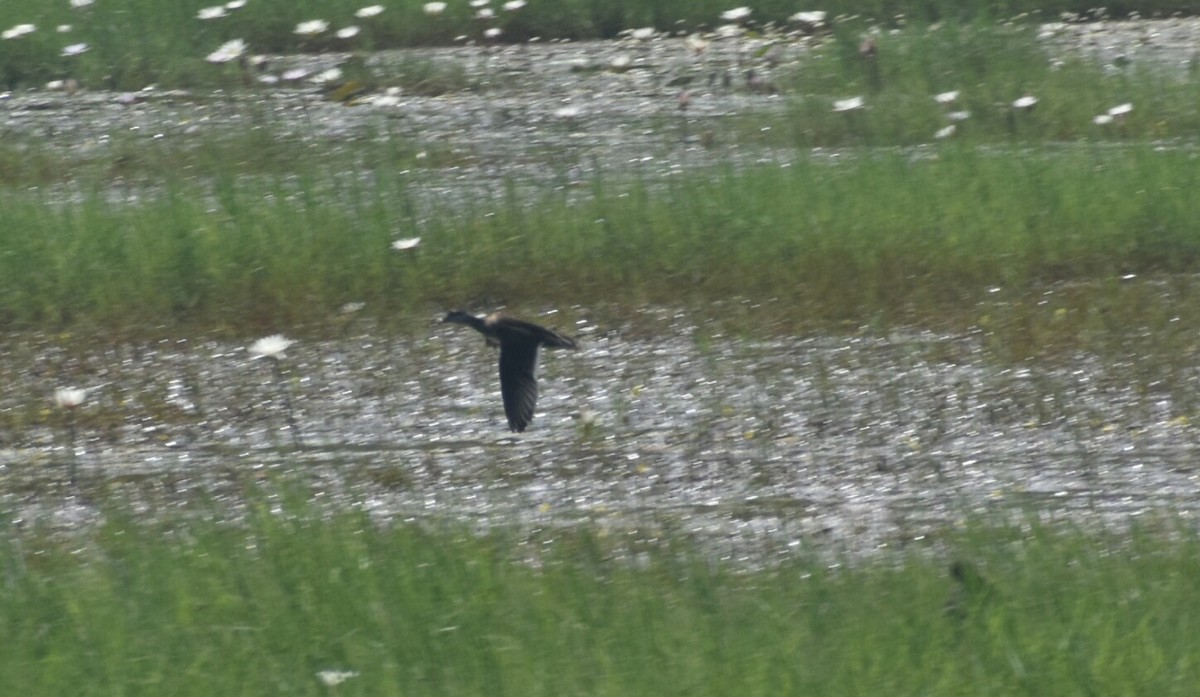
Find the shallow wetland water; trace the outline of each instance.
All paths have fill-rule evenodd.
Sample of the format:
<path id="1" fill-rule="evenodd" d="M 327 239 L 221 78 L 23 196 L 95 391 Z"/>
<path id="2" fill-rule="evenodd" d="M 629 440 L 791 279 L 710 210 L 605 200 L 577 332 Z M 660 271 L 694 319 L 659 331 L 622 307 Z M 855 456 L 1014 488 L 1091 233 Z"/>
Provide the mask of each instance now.
<path id="1" fill-rule="evenodd" d="M 527 434 L 506 433 L 493 354 L 475 334 L 431 322 L 428 332 L 408 338 L 378 335 L 352 323 L 339 341 L 299 341 L 282 361 L 282 384 L 267 361 L 252 361 L 244 345 L 201 340 L 66 349 L 53 337 L 8 337 L 0 360 L 0 501 L 11 520 L 70 531 L 101 519 L 101 501 L 117 495 L 148 516 L 214 501 L 236 518 L 247 483 L 281 476 L 306 480 L 319 506 L 365 508 L 383 520 L 462 518 L 483 527 L 514 525 L 542 537 L 582 522 L 595 523 L 634 542 L 682 532 L 733 558 L 756 558 L 817 548 L 858 552 L 935 541 L 940 532 L 976 514 L 1031 515 L 1089 525 L 1120 526 L 1135 518 L 1195 515 L 1200 435 L 1179 395 L 1198 392 L 1197 374 L 1147 388 L 1119 364 L 1081 355 L 1052 365 L 992 361 L 977 337 L 911 333 L 748 340 L 710 337 L 680 316 L 654 337 L 587 324 L 558 327 L 581 338 L 581 351 L 544 354 L 538 415 Z M 635 164 L 663 176 L 694 162 L 772 160 L 778 153 L 750 148 L 703 144 L 703 132 L 730 115 L 783 107 L 777 96 L 707 77 L 760 52 L 758 45 L 717 44 L 700 63 L 676 42 L 445 50 L 431 55 L 494 73 L 497 85 L 536 85 L 537 98 L 512 90 L 376 101 L 347 109 L 310 88 L 278 89 L 257 104 L 307 138 L 411 137 L 449 152 L 462 164 L 423 172 L 415 184 L 430 201 L 496 185 L 498 167 L 524 185 L 561 187 L 589 179 L 591 167 Z M 13 94 L 0 101 L 4 134 L 38 138 L 86 154 L 105 150 L 122 137 L 172 143 L 208 128 L 238 127 L 247 117 L 237 104 L 150 90 L 140 94 Z M 72 418 L 53 408 L 52 390 L 67 385 L 95 388 Z M 695 90 L 685 115 L 679 108 L 674 78 L 689 75 Z M 617 52 L 631 54 L 634 69 L 619 73 L 603 70 Z M 80 472 L 76 488 L 66 481 L 72 460 Z M 1076 29 L 1063 26 L 1049 36 L 1055 42 Z M 295 408 L 295 432 L 288 426 L 288 402 Z"/>
<path id="2" fill-rule="evenodd" d="M 1157 394 L 1086 358 L 1066 367 L 998 366 L 968 337 L 909 335 L 758 341 L 692 338 L 694 329 L 680 320 L 673 338 L 631 338 L 584 323 L 572 328 L 581 338 L 581 351 L 544 354 L 538 415 L 527 434 L 508 434 L 500 401 L 494 354 L 474 333 L 432 324 L 427 337 L 388 339 L 352 335 L 336 342 L 297 342 L 282 362 L 282 386 L 266 360 L 252 360 L 243 345 L 182 341 L 69 354 L 31 340 L 4 355 L 1 410 L 10 426 L 28 415 L 28 427 L 4 433 L 0 461 L 4 506 L 18 519 L 69 528 L 97 520 L 93 498 L 117 494 L 148 515 L 214 500 L 237 517 L 246 483 L 281 476 L 310 483 L 318 506 L 364 508 L 384 520 L 466 519 L 481 527 L 514 525 L 542 536 L 586 520 L 637 540 L 684 532 L 729 555 L 758 558 L 803 549 L 869 550 L 937 540 L 940 532 L 975 514 L 999 514 L 1120 527 L 1133 518 L 1196 514 L 1200 435 L 1171 396 L 1196 385 L 1195 378 Z M 97 388 L 76 414 L 77 496 L 66 482 L 72 451 L 62 414 L 51 410 L 48 385 L 68 382 Z M 300 446 L 295 445 L 281 388 L 292 402 Z"/>

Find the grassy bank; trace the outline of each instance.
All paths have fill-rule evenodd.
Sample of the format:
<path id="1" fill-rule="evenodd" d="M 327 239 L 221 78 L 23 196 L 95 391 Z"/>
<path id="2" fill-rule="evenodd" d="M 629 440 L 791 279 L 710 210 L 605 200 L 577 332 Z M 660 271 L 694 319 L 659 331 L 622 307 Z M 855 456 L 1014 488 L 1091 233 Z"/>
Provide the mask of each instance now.
<path id="1" fill-rule="evenodd" d="M 0 548 L 6 591 L 0 599 L 0 619 L 9 647 L 0 654 L 0 678 L 14 694 L 144 694 L 481 694 L 778 695 L 979 694 L 1189 695 L 1197 681 L 1194 585 L 1200 550 L 1194 531 L 1171 543 L 1161 534 L 1136 533 L 1119 543 L 1101 534 L 1023 526 L 982 527 L 949 535 L 944 554 L 898 552 L 836 566 L 804 555 L 767 569 L 748 570 L 709 560 L 683 542 L 626 543 L 586 529 L 527 542 L 505 531 L 478 537 L 453 527 L 381 527 L 355 513 L 320 516 L 294 503 L 278 515 L 265 500 L 253 505 L 247 526 L 196 518 L 134 523 L 117 511 L 87 539 L 63 541 L 6 526 Z M 317 673 L 329 670 L 353 672 L 337 689 L 324 688 Z M 957 579 L 948 570 L 948 559 L 959 560 Z"/>
<path id="2" fill-rule="evenodd" d="M 250 53 L 264 54 L 360 50 L 452 44 L 468 40 L 483 40 L 488 29 L 501 32 L 489 42 L 521 42 L 533 38 L 611 38 L 626 30 L 648 26 L 670 33 L 710 30 L 731 20 L 721 18 L 735 4 L 708 0 L 666 0 L 648 5 L 638 0 L 536 0 L 519 5 L 497 2 L 485 19 L 466 2 L 450 3 L 438 14 L 427 13 L 424 0 L 399 0 L 376 5 L 356 0 L 299 1 L 253 0 L 231 7 L 205 0 L 165 4 L 146 0 L 106 0 L 74 7 L 66 1 L 47 4 L 38 0 L 13 0 L 0 7 L 0 29 L 15 31 L 0 42 L 0 85 L 10 89 L 73 76 L 93 88 L 138 89 L 150 83 L 184 86 L 212 83 L 214 68 L 203 59 L 226 41 L 242 39 Z M 1058 21 L 1062 13 L 1089 19 L 1107 16 L 1165 17 L 1177 12 L 1193 14 L 1200 9 L 1196 2 L 1145 0 L 1107 5 L 1105 15 L 1090 2 L 1017 0 L 1001 3 L 948 0 L 862 0 L 837 3 L 837 7 L 803 7 L 787 0 L 765 0 L 750 6 L 750 15 L 737 21 L 754 34 L 768 27 L 795 29 L 804 26 L 789 18 L 800 9 L 830 11 L 828 24 L 849 31 L 941 22 Z M 298 30 L 302 22 L 325 22 L 307 31 Z M 363 7 L 380 7 L 383 11 L 362 13 Z"/>
<path id="3" fill-rule="evenodd" d="M 292 160 L 293 174 L 216 178 L 212 184 L 173 179 L 135 204 L 115 201 L 106 185 L 73 193 L 0 193 L 6 213 L 5 253 L 0 259 L 0 324 L 13 329 L 58 329 L 78 323 L 120 327 L 189 324 L 274 329 L 321 325 L 348 302 L 366 302 L 366 313 L 381 317 L 421 316 L 454 305 L 683 304 L 738 299 L 761 305 L 768 319 L 788 325 L 906 320 L 940 326 L 972 326 L 980 320 L 979 302 L 998 301 L 996 320 L 1013 307 L 1082 332 L 1096 327 L 1134 286 L 1141 309 L 1130 321 L 1152 320 L 1156 294 L 1174 316 L 1195 317 L 1197 295 L 1188 279 L 1200 263 L 1195 209 L 1184 192 L 1195 189 L 1197 173 L 1191 152 L 1143 146 L 980 150 L 948 144 L 921 154 L 857 151 L 836 161 L 800 156 L 788 166 L 700 173 L 657 183 L 597 178 L 584 198 L 557 191 L 530 192 L 513 183 L 506 198 L 421 201 L 411 177 L 381 164 L 396 153 L 380 152 L 374 177 L 329 178 L 318 155 Z M 394 238 L 421 237 L 416 250 L 391 250 Z M 1167 286 L 1141 286 L 1146 279 L 1174 278 Z"/>
<path id="4" fill-rule="evenodd" d="M 297 127 L 249 90 L 207 106 L 205 115 L 236 111 L 249 129 L 223 129 L 219 118 L 192 133 L 185 117 L 161 139 L 119 130 L 70 147 L 26 133 L 0 143 L 0 196 L 7 222 L 0 237 L 0 328 L 14 330 L 231 328 L 241 332 L 323 330 L 346 303 L 365 303 L 365 315 L 400 323 L 461 305 L 475 309 L 587 306 L 625 317 L 648 304 L 704 309 L 720 301 L 716 319 L 732 328 L 770 331 L 905 323 L 952 329 L 981 328 L 1012 356 L 1053 348 L 1088 349 L 1148 333 L 1171 337 L 1200 320 L 1194 276 L 1200 261 L 1191 197 L 1196 177 L 1189 135 L 1199 130 L 1193 86 L 1184 74 L 1151 76 L 1140 63 L 1115 71 L 1078 59 L 1052 61 L 1029 28 L 977 23 L 918 27 L 879 36 L 879 57 L 866 62 L 858 54 L 859 31 L 839 26 L 797 69 L 776 74 L 788 108 L 692 123 L 677 109 L 635 125 L 661 132 L 663 159 L 683 158 L 681 135 L 697 142 L 711 135 L 706 166 L 663 180 L 659 171 L 598 171 L 566 189 L 525 181 L 522 166 L 484 191 L 463 186 L 454 196 L 430 196 L 447 172 L 479 164 L 470 145 L 399 131 L 384 117 L 359 121 L 354 139 L 335 142 L 295 135 Z M 511 157 L 563 175 L 585 154 L 548 137 L 543 145 Z M 787 166 L 744 167 L 745 154 L 763 146 Z M 864 95 L 866 107 L 836 114 L 830 104 L 852 94 Z M 1093 117 L 1122 102 L 1134 109 L 1108 124 L 1094 124 Z M 338 118 L 308 104 L 294 120 Z M 1035 109 L 1016 109 L 1011 102 L 1024 93 L 1039 97 Z M 416 249 L 392 250 L 393 240 L 420 237 Z M 932 135 L 952 122 L 957 130 L 942 141 Z M 811 148 L 831 145 L 842 149 L 829 158 Z M 943 105 L 932 97 L 947 90 L 959 93 Z M 572 127 L 548 120 L 546 130 Z"/>
<path id="5" fill-rule="evenodd" d="M 1194 106 L 1196 95 L 1194 71 L 1181 69 L 1175 62 L 1147 60 L 1144 54 L 1119 66 L 1106 63 L 1064 39 L 1060 46 L 1049 31 L 1041 36 L 1030 26 L 977 23 L 915 26 L 877 37 L 877 56 L 866 60 L 858 53 L 863 34 L 860 29 L 839 27 L 793 69 L 775 71 L 778 90 L 791 98 L 786 121 L 775 123 L 756 139 L 795 146 L 912 145 L 944 139 L 980 143 L 1091 141 L 1117 142 L 1143 139 L 1192 138 L 1200 129 Z M 855 96 L 862 98 L 863 107 L 835 114 L 833 102 Z M 763 118 L 748 114 L 745 138 L 754 138 L 752 131 L 762 129 Z"/>

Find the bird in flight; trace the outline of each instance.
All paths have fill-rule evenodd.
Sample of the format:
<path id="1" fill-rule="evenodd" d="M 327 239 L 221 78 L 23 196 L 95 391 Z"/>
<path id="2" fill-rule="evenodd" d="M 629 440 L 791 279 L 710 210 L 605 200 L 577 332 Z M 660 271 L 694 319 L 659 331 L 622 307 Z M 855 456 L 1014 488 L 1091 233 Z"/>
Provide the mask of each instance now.
<path id="1" fill-rule="evenodd" d="M 538 394 L 536 370 L 539 347 L 578 349 L 576 342 L 569 337 L 534 323 L 497 314 L 479 317 L 456 309 L 444 317 L 443 322 L 467 325 L 483 334 L 488 345 L 500 347 L 499 370 L 503 403 L 509 427 L 512 432 L 523 432 L 532 420 Z"/>

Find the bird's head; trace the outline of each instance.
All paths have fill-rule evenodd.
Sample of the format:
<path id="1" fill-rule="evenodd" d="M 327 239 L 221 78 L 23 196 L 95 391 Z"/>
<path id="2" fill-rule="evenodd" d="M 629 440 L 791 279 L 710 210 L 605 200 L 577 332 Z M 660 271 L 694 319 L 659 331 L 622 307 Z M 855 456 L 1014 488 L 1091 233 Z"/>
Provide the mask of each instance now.
<path id="1" fill-rule="evenodd" d="M 459 310 L 454 310 L 445 315 L 443 319 L 443 323 L 450 323 L 469 324 L 476 319 L 474 316 L 466 312 Z"/>

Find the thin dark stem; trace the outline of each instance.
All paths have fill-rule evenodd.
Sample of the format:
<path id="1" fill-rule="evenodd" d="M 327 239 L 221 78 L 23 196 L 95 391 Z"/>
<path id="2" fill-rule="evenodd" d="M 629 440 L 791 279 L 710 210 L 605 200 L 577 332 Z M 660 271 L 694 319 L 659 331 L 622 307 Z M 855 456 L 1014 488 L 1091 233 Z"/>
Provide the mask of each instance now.
<path id="1" fill-rule="evenodd" d="M 294 411 L 288 386 L 282 370 L 281 363 L 278 359 L 272 358 L 271 361 L 276 379 L 285 405 L 287 422 L 292 436 L 294 445 L 298 448 L 302 448 L 303 446 L 301 435 L 296 421 L 294 415 Z"/>
<path id="2" fill-rule="evenodd" d="M 68 439 L 69 459 L 69 483 L 72 489 L 77 488 L 77 464 L 76 441 L 76 421 L 74 408 L 68 408 L 66 412 L 65 416 Z"/>

